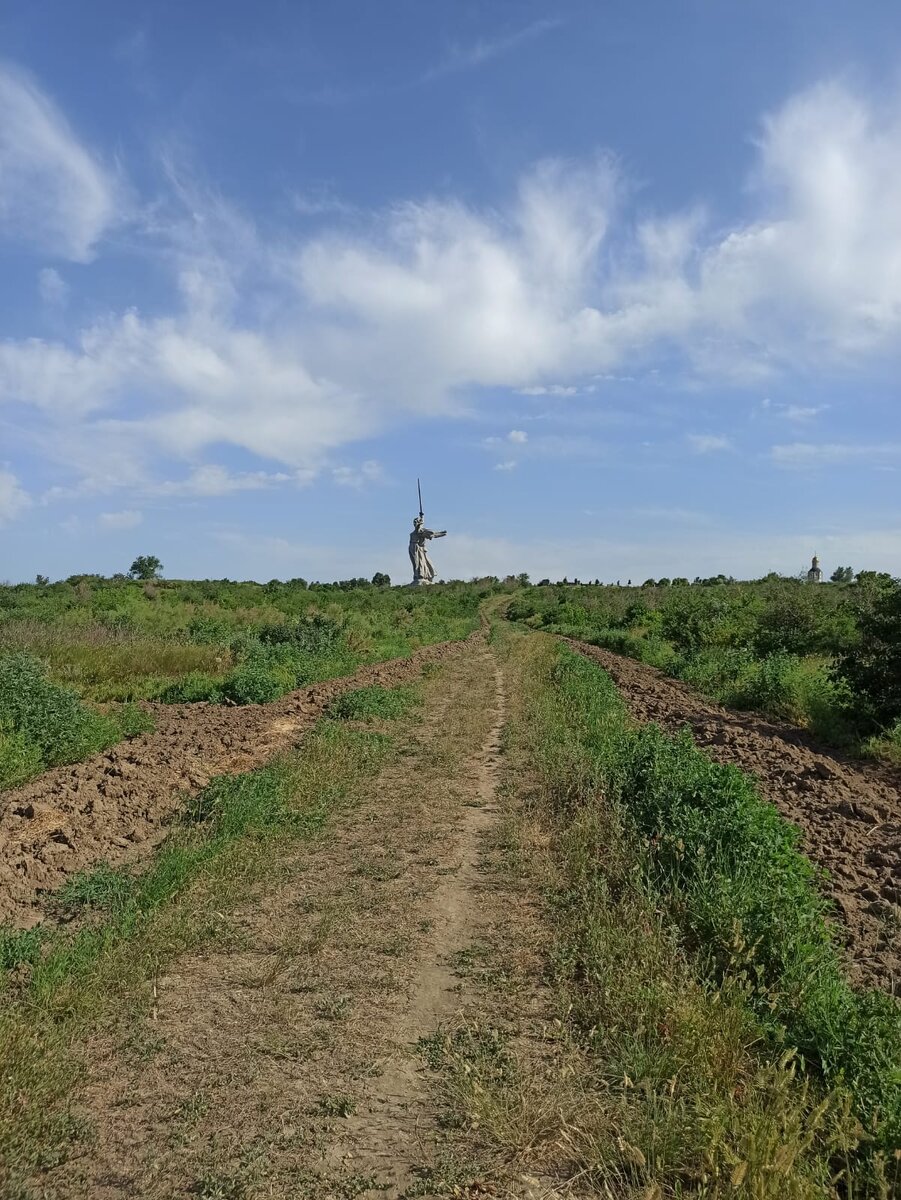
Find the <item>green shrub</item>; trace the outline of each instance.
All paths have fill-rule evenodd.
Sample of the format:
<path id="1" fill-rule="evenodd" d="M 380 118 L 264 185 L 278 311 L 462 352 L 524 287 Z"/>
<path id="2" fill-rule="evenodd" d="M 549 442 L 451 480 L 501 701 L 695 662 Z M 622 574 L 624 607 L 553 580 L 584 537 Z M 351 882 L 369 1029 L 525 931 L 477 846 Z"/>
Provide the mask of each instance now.
<path id="1" fill-rule="evenodd" d="M 263 645 L 281 645 L 288 644 L 309 654 L 323 654 L 333 649 L 342 638 L 342 625 L 320 613 L 312 616 L 298 619 L 290 623 L 266 625 L 257 629 L 257 637 Z"/>
<path id="2" fill-rule="evenodd" d="M 859 701 L 858 716 L 862 725 L 885 726 L 893 724 L 901 715 L 901 582 L 877 588 L 870 607 L 860 615 L 860 640 L 858 646 L 841 657 L 836 667 L 836 676 L 850 687 Z"/>
<path id="3" fill-rule="evenodd" d="M 199 616 L 192 619 L 188 624 L 186 632 L 190 641 L 197 644 L 206 645 L 228 645 L 234 634 L 233 627 L 225 620 L 209 616 Z"/>
<path id="4" fill-rule="evenodd" d="M 238 705 L 268 703 L 282 695 L 284 690 L 273 673 L 261 666 L 245 664 L 235 670 L 222 684 L 222 696 Z"/>
<path id="5" fill-rule="evenodd" d="M 23 734 L 28 742 L 38 747 L 44 765 L 52 765 L 75 762 L 108 747 L 119 739 L 119 731 L 114 721 L 88 708 L 74 690 L 57 685 L 48 679 L 40 662 L 26 653 L 14 653 L 0 659 L 0 724 L 8 730 Z"/>
<path id="6" fill-rule="evenodd" d="M 346 720 L 396 719 L 405 715 L 416 702 L 416 695 L 410 688 L 386 688 L 379 686 L 371 686 L 352 690 L 341 696 L 329 706 L 329 715 Z"/>

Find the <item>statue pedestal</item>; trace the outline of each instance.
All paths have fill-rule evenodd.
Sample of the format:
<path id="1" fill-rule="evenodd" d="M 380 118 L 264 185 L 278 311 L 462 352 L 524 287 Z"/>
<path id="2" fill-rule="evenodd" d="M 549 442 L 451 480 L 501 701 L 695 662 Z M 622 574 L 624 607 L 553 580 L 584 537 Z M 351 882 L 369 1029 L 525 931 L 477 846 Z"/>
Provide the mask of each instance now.
<path id="1" fill-rule="evenodd" d="M 427 586 L 431 586 L 434 581 L 420 578 L 415 578 L 408 586 L 414 587 Z"/>

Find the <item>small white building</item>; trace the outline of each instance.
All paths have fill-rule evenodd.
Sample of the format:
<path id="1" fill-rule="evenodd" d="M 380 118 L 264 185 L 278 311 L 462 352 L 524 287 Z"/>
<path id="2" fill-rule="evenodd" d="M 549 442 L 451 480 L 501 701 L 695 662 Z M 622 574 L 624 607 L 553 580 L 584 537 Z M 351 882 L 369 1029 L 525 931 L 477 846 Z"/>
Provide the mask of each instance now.
<path id="1" fill-rule="evenodd" d="M 811 566 L 807 573 L 807 579 L 808 583 L 820 583 L 822 578 L 822 572 L 819 563 L 818 556 L 813 555 Z"/>

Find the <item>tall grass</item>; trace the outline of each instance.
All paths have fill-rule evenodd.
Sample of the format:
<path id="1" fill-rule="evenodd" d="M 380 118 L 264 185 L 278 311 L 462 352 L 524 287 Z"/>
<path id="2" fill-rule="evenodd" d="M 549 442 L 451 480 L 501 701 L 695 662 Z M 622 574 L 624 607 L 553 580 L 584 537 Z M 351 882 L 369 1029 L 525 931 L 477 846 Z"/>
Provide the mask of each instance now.
<path id="1" fill-rule="evenodd" d="M 896 1156 L 901 1114 L 901 1022 L 896 1002 L 881 994 L 855 992 L 844 977 L 826 925 L 813 867 L 798 852 L 793 830 L 757 797 L 752 782 L 736 770 L 717 767 L 687 741 L 631 726 L 611 681 L 596 665 L 539 637 L 510 636 L 512 722 L 507 741 L 509 781 L 519 799 L 519 872 L 540 873 L 554 935 L 552 964 L 562 1020 L 557 1070 L 518 1053 L 511 1083 L 478 1056 L 447 1055 L 451 1090 L 464 1118 L 511 1153 L 538 1121 L 557 1173 L 597 1195 L 798 1198 L 893 1196 L 901 1182 Z M 547 846 L 543 867 L 533 845 Z"/>
<path id="2" fill-rule="evenodd" d="M 581 656 L 562 648 L 553 678 L 568 722 L 584 754 L 583 766 L 595 786 L 618 811 L 626 828 L 643 841 L 641 867 L 649 894 L 660 898 L 703 977 L 720 986 L 725 981 L 742 986 L 747 1002 L 773 1045 L 796 1050 L 832 1086 L 846 1087 L 872 1146 L 889 1153 L 901 1144 L 901 1010 L 893 999 L 879 992 L 858 992 L 847 982 L 825 917 L 827 911 L 813 866 L 797 849 L 798 833 L 758 796 L 753 781 L 736 768 L 716 764 L 694 747 L 688 732 L 672 740 L 654 726 L 632 728 L 610 677 Z"/>

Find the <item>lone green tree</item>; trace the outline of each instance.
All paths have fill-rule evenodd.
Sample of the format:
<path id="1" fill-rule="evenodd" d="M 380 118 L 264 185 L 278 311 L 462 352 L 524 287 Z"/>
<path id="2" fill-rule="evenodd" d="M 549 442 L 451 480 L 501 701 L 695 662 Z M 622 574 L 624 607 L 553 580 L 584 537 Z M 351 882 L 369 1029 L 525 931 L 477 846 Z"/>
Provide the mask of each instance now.
<path id="1" fill-rule="evenodd" d="M 387 573 L 377 572 L 373 576 L 371 582 L 373 586 L 380 587 L 390 587 L 391 582 L 390 577 Z"/>
<path id="2" fill-rule="evenodd" d="M 840 583 L 844 582 L 849 583 L 853 581 L 854 575 L 853 567 L 847 566 L 843 567 L 839 566 L 833 571 L 830 577 L 831 582 Z"/>
<path id="3" fill-rule="evenodd" d="M 157 579 L 163 570 L 163 565 L 157 556 L 151 555 L 142 555 L 135 558 L 129 570 L 129 575 L 134 579 L 145 581 Z"/>

